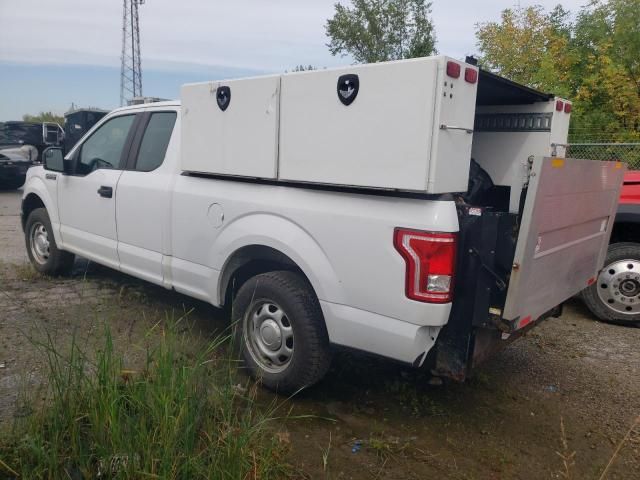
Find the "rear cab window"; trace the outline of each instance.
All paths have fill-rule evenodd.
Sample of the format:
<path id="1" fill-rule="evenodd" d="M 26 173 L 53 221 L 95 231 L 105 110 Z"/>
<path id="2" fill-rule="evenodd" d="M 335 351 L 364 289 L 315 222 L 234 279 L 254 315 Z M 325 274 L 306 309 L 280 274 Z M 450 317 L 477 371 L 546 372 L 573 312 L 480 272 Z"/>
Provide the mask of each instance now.
<path id="1" fill-rule="evenodd" d="M 176 111 L 151 112 L 138 150 L 133 170 L 147 172 L 155 170 L 163 163 L 168 145 L 171 137 L 177 116 Z"/>

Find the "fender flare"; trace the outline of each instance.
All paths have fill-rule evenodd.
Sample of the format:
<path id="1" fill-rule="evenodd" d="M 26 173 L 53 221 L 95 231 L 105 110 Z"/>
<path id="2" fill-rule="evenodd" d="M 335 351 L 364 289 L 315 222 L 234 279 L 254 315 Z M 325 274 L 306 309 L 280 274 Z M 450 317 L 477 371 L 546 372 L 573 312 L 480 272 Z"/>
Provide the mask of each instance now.
<path id="1" fill-rule="evenodd" d="M 23 208 L 25 200 L 31 195 L 35 195 L 42 201 L 49 216 L 52 227 L 54 238 L 58 246 L 61 247 L 63 243 L 60 232 L 60 223 L 57 208 L 55 208 L 55 203 L 41 178 L 35 176 L 28 179 L 24 187 L 24 191 L 21 204 L 22 215 L 24 211 Z M 26 218 L 24 220 L 26 223 Z"/>
<path id="2" fill-rule="evenodd" d="M 289 257 L 308 278 L 319 300 L 323 300 L 339 303 L 344 303 L 344 290 L 340 288 L 340 281 L 328 257 L 312 236 L 299 225 L 287 218 L 273 214 L 265 213 L 255 213 L 236 218 L 224 228 L 210 248 L 211 262 L 212 267 L 220 272 L 216 294 L 221 295 L 223 272 L 235 252 L 244 247 L 255 245 L 266 246 L 278 251 Z"/>

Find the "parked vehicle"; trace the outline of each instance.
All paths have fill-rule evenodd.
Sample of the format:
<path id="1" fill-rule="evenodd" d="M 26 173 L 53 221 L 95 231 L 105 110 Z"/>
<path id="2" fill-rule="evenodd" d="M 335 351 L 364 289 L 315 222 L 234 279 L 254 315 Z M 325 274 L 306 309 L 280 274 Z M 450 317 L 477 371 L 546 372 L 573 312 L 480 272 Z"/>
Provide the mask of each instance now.
<path id="1" fill-rule="evenodd" d="M 63 158 L 60 148 L 47 149 L 43 167 L 30 169 L 22 203 L 22 220 L 28 254 L 36 270 L 55 275 L 69 270 L 75 254 L 221 307 L 230 307 L 244 364 L 269 388 L 292 393 L 321 379 L 329 367 L 333 344 L 381 355 L 461 380 L 488 355 L 551 315 L 559 315 L 561 303 L 595 281 L 605 255 L 624 171 L 622 164 L 549 157 L 552 143 L 566 143 L 571 103 L 517 84 L 446 56 L 183 86 L 180 101 L 131 106 L 110 112 Z"/>
<path id="2" fill-rule="evenodd" d="M 64 130 L 64 152 L 69 152 L 82 137 L 102 118 L 108 113 L 108 110 L 93 108 L 75 108 L 74 106 L 64 114 L 65 119 Z"/>
<path id="3" fill-rule="evenodd" d="M 597 282 L 582 292 L 582 298 L 589 309 L 595 316 L 604 321 L 610 321 L 626 324 L 636 324 L 640 322 L 640 171 L 629 171 L 625 175 L 610 242 L 604 267 L 599 274 Z"/>
<path id="4" fill-rule="evenodd" d="M 41 159 L 41 154 L 44 149 L 52 145 L 56 146 L 62 144 L 63 134 L 61 127 L 54 123 L 43 123 L 14 121 L 0 122 L 0 187 L 14 189 L 18 188 L 24 184 L 28 168 Z"/>
<path id="5" fill-rule="evenodd" d="M 25 181 L 27 170 L 34 164 L 30 159 L 29 150 L 21 148 L 14 148 L 12 149 L 0 149 L 0 188 L 16 189 L 22 186 Z"/>

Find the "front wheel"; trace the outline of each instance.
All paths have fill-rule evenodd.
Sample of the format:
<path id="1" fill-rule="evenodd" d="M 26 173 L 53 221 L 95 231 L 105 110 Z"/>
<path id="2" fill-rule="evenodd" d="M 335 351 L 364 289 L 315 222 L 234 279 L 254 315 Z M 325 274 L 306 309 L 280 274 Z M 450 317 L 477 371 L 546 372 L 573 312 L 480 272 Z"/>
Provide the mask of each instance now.
<path id="1" fill-rule="evenodd" d="M 50 220 L 46 209 L 39 208 L 32 211 L 28 217 L 25 226 L 25 240 L 27 252 L 30 260 L 35 269 L 41 273 L 49 275 L 57 275 L 69 273 L 73 267 L 74 259 L 74 254 L 58 249 L 53 233 Z"/>
<path id="2" fill-rule="evenodd" d="M 233 303 L 233 317 L 236 327 L 236 340 L 242 359 L 253 377 L 259 379 L 267 388 L 283 393 L 291 394 L 316 383 L 324 376 L 330 364 L 331 354 L 327 332 L 319 302 L 307 280 L 300 274 L 288 271 L 274 271 L 255 276 L 242 285 Z"/>
<path id="3" fill-rule="evenodd" d="M 596 282 L 582 292 L 582 297 L 589 310 L 600 320 L 625 324 L 631 324 L 640 323 L 640 244 L 636 243 L 625 242 L 611 244 L 608 250 L 605 265 L 599 274 Z"/>

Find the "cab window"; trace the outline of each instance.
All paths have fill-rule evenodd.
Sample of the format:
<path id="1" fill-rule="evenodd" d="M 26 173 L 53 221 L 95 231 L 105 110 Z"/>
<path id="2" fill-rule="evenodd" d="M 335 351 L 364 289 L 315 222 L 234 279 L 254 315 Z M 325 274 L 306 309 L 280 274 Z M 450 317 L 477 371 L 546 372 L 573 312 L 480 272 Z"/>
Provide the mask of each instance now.
<path id="1" fill-rule="evenodd" d="M 82 144 L 76 168 L 76 173 L 83 175 L 90 173 L 95 170 L 103 168 L 110 169 L 117 169 L 121 168 L 121 164 L 123 149 L 126 143 L 130 130 L 136 115 L 126 115 L 113 118 L 109 120 L 99 128 Z"/>
<path id="2" fill-rule="evenodd" d="M 140 145 L 135 165 L 135 170 L 146 172 L 151 171 L 159 167 L 163 162 L 177 116 L 176 112 L 159 112 L 151 114 Z"/>

